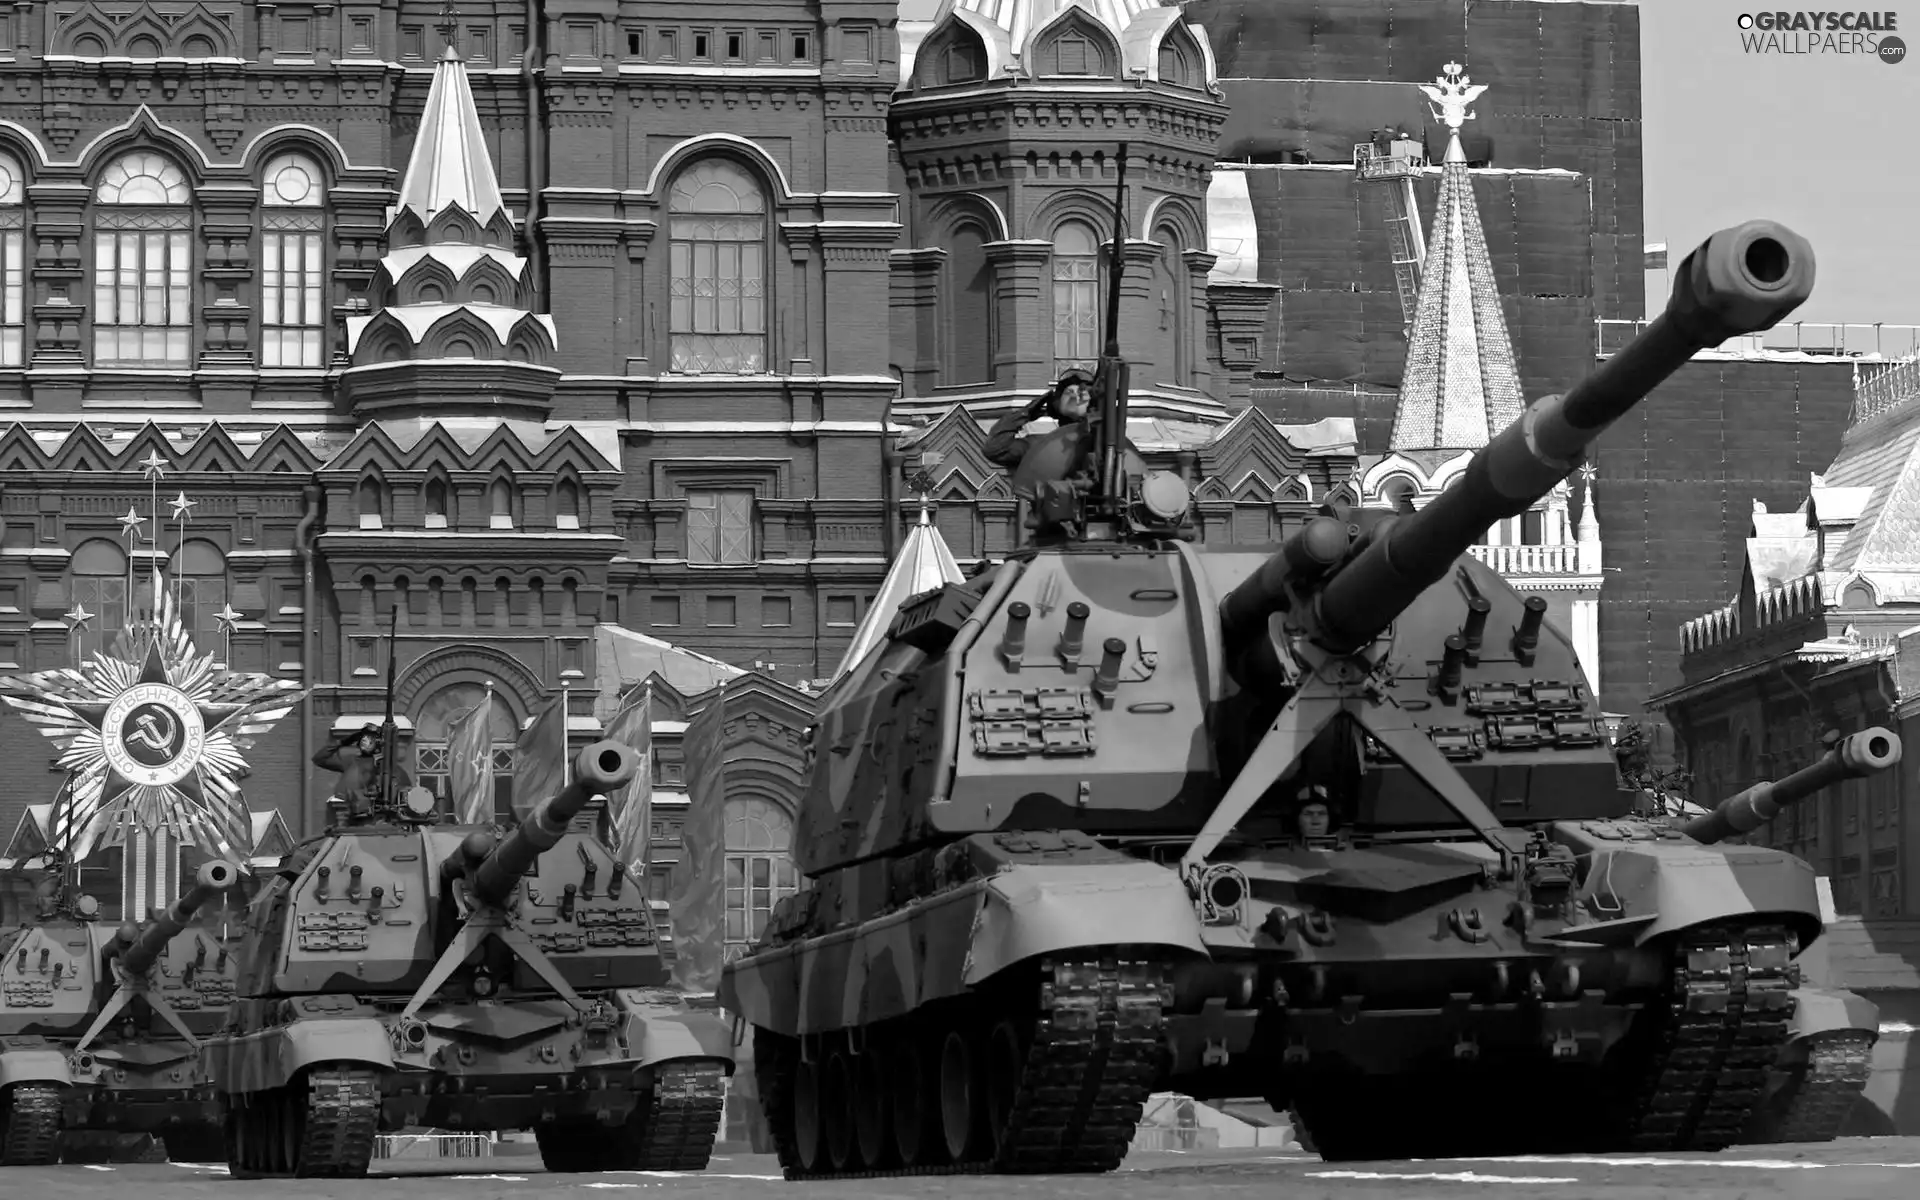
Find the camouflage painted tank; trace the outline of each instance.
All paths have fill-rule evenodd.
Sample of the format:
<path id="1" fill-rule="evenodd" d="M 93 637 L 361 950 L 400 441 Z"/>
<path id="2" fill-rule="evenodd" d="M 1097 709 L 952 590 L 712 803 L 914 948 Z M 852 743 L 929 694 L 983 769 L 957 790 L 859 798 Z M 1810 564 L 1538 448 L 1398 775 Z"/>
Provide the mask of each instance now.
<path id="1" fill-rule="evenodd" d="M 218 1109 L 197 1055 L 203 1039 L 219 1027 L 234 993 L 236 963 L 216 931 L 192 925 L 197 910 L 239 882 L 239 867 L 213 861 L 200 868 L 194 888 L 142 930 L 130 924 L 110 929 L 93 919 L 98 909 L 89 896 L 61 905 L 55 916 L 24 931 L 8 948 L 0 976 L 0 1080 L 9 1088 L 0 1145 L 9 1166 L 53 1162 L 60 1132 L 150 1133 L 160 1137 L 175 1160 L 206 1161 L 221 1158 Z"/>
<path id="2" fill-rule="evenodd" d="M 1796 984 L 1786 1042 L 1766 1078 L 1764 1096 L 1740 1141 L 1748 1143 L 1794 1143 L 1830 1141 L 1839 1135 L 1869 1081 L 1873 1051 L 1879 1035 L 1879 1008 L 1862 996 L 1826 985 L 1818 966 L 1809 962 L 1819 948 L 1803 943 L 1794 965 Z M 1839 740 L 1820 760 L 1778 781 L 1758 783 L 1682 826 L 1685 834 L 1707 845 L 1757 830 L 1785 807 L 1800 803 L 1839 781 L 1887 770 L 1900 762 L 1903 748 L 1897 734 L 1875 727 Z"/>
<path id="3" fill-rule="evenodd" d="M 305 845 L 285 862 L 249 909 L 237 1000 L 227 1027 L 205 1047 L 209 1073 L 224 1104 L 228 1162 L 245 1176 L 358 1176 L 367 1172 L 377 1131 L 423 1126 L 474 1132 L 534 1128 L 548 1170 L 702 1169 L 710 1156 L 732 1059 L 730 1034 L 716 1014 L 695 1012 L 670 988 L 643 888 L 592 833 L 587 801 L 632 779 L 639 761 L 627 747 L 603 740 L 579 752 L 570 786 L 541 804 L 502 841 L 489 828 L 436 824 L 431 797 L 422 790 Z"/>
<path id="4" fill-rule="evenodd" d="M 976 577 L 910 602 L 883 643 L 823 698 L 794 849 L 807 886 L 783 904 L 753 952 L 728 965 L 721 1002 L 753 1024 L 762 1099 L 789 1178 L 902 1171 L 1104 1171 L 1119 1163 L 1148 1091 L 1164 1088 L 1203 1098 L 1257 1095 L 1301 1113 L 1323 1155 L 1342 1158 L 1543 1150 L 1583 1145 L 1660 1150 L 1728 1145 L 1742 1133 L 1789 1031 L 1791 951 L 1821 929 L 1811 868 L 1769 848 L 1712 846 L 1633 818 L 1596 701 L 1542 597 L 1522 596 L 1467 552 L 1493 523 L 1523 513 L 1575 469 L 1597 436 L 1699 350 L 1773 325 L 1806 299 L 1814 270 L 1806 243 L 1777 224 L 1755 222 L 1714 235 L 1680 266 L 1668 311 L 1569 393 L 1536 401 L 1420 512 L 1326 511 L 1274 548 L 1190 544 L 1182 480 L 1126 466 L 1124 365 L 1109 331 L 1089 469 L 1032 486 L 1033 506 L 1057 533 Z"/>

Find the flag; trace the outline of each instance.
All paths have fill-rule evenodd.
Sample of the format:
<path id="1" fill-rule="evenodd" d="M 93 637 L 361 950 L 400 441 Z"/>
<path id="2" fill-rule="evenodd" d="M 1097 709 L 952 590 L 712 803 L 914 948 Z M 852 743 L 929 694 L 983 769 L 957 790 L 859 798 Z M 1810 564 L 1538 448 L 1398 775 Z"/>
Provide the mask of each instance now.
<path id="1" fill-rule="evenodd" d="M 521 734 L 515 748 L 513 806 L 517 817 L 524 819 L 540 801 L 553 797 L 565 786 L 566 734 L 566 696 L 564 692 L 544 707 Z"/>
<path id="2" fill-rule="evenodd" d="M 725 693 L 717 690 L 712 701 L 688 724 L 684 755 L 689 786 L 689 807 L 682 827 L 680 855 L 669 877 L 669 901 L 676 954 L 673 973 L 674 985 L 689 993 L 711 993 L 716 990 L 724 957 L 725 925 L 724 767 Z"/>
<path id="3" fill-rule="evenodd" d="M 492 686 L 489 681 L 484 699 L 451 722 L 448 746 L 448 766 L 451 802 L 461 824 L 490 824 L 494 821 L 495 783 L 492 762 L 491 712 L 493 703 Z"/>
<path id="4" fill-rule="evenodd" d="M 1667 255 L 1667 245 L 1663 243 L 1649 243 L 1644 246 L 1645 270 L 1664 270 L 1668 268 Z"/>
<path id="5" fill-rule="evenodd" d="M 639 756 L 639 762 L 632 781 L 606 797 L 612 845 L 622 862 L 637 879 L 644 879 L 653 776 L 651 746 L 652 689 L 650 679 L 645 688 L 618 711 L 608 724 L 604 737 L 629 747 Z"/>

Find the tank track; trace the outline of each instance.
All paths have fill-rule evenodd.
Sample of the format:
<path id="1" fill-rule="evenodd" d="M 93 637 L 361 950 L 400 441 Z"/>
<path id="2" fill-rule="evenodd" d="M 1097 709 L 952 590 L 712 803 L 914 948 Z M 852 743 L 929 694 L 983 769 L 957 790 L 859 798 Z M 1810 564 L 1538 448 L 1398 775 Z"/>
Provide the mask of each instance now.
<path id="1" fill-rule="evenodd" d="M 58 1161 L 58 1141 L 62 1116 L 61 1090 L 52 1084 L 22 1083 L 12 1085 L 0 1102 L 0 1166 L 51 1166 Z"/>
<path id="2" fill-rule="evenodd" d="M 1762 1117 L 1755 1119 L 1749 1139 L 1761 1143 L 1804 1143 L 1834 1141 L 1869 1081 L 1876 1036 L 1859 1030 L 1820 1035 L 1811 1040 L 1806 1066 L 1795 1070 L 1792 1078 Z"/>
<path id="3" fill-rule="evenodd" d="M 364 1178 L 371 1162 L 380 1115 L 380 1098 L 373 1071 L 360 1066 L 321 1066 L 306 1073 L 303 1081 L 254 1095 L 248 1105 L 230 1112 L 227 1136 L 229 1165 L 234 1178 Z M 297 1163 L 270 1144 L 289 1121 L 301 1129 Z"/>
<path id="4" fill-rule="evenodd" d="M 1685 932 L 1675 950 L 1672 983 L 1628 1127 L 1628 1146 L 1638 1151 L 1715 1151 L 1739 1143 L 1763 1095 L 1769 1076 L 1788 1037 L 1794 979 L 1790 963 L 1792 944 L 1785 928 L 1712 926 Z"/>
<path id="5" fill-rule="evenodd" d="M 1037 1019 L 999 1153 L 960 1161 L 846 1171 L 808 1170 L 801 1166 L 791 1121 L 786 1119 L 797 1058 L 790 1043 L 771 1069 L 760 1072 L 761 1092 L 767 1113 L 783 1115 L 771 1121 L 777 1152 L 788 1180 L 834 1180 L 970 1174 L 1099 1173 L 1116 1169 L 1128 1151 L 1160 1065 L 1167 986 L 1163 964 L 1106 958 L 1042 961 L 1031 994 Z M 950 1006 L 932 1006 L 896 1022 L 903 1037 L 924 1037 L 951 1027 Z"/>
<path id="6" fill-rule="evenodd" d="M 721 1125 L 727 1077 L 723 1068 L 712 1064 L 665 1064 L 658 1069 L 645 1114 L 641 1144 L 635 1149 L 629 1169 L 646 1170 L 701 1171 L 707 1167 Z"/>

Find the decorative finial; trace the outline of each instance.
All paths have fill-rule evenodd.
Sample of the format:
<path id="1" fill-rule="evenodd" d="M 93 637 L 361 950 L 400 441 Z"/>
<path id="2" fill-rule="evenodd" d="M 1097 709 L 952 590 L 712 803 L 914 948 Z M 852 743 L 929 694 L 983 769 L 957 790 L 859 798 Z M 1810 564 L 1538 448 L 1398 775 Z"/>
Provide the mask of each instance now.
<path id="1" fill-rule="evenodd" d="M 926 491 L 922 490 L 919 495 L 919 525 L 926 526 L 930 525 L 929 512 L 929 497 Z"/>
<path id="2" fill-rule="evenodd" d="M 64 619 L 69 623 L 71 629 L 76 632 L 86 629 L 95 615 L 86 610 L 83 605 L 76 603 L 75 607 L 64 615 Z"/>
<path id="3" fill-rule="evenodd" d="M 1486 89 L 1486 85 L 1472 85 L 1461 64 L 1450 62 L 1443 67 L 1443 75 L 1436 79 L 1436 85 L 1419 85 L 1431 102 L 1430 108 L 1434 117 L 1452 130 L 1458 131 L 1466 120 L 1476 119 L 1476 115 L 1467 109 Z"/>
<path id="4" fill-rule="evenodd" d="M 1579 474 L 1582 480 L 1589 485 L 1593 482 L 1597 475 L 1597 468 L 1592 462 L 1583 463 L 1579 469 Z"/>
<path id="5" fill-rule="evenodd" d="M 237 628 L 237 624 L 243 617 L 242 613 L 233 609 L 229 601 L 214 617 L 221 625 L 225 633 L 232 634 Z"/>
<path id="6" fill-rule="evenodd" d="M 140 527 L 146 523 L 144 518 L 139 517 L 135 508 L 131 504 L 126 515 L 119 519 L 123 531 L 121 535 L 137 541 L 140 536 Z"/>
<path id="7" fill-rule="evenodd" d="M 445 0 L 438 29 L 442 32 L 447 50 L 455 52 L 455 38 L 458 28 L 458 14 L 454 0 Z"/>
<path id="8" fill-rule="evenodd" d="M 189 500 L 182 491 L 177 496 L 175 500 L 170 503 L 173 519 L 182 520 L 198 502 Z"/>
<path id="9" fill-rule="evenodd" d="M 143 468 L 143 476 L 150 480 L 157 481 L 164 473 L 168 463 L 158 455 L 157 450 L 150 450 L 148 457 L 137 464 Z"/>

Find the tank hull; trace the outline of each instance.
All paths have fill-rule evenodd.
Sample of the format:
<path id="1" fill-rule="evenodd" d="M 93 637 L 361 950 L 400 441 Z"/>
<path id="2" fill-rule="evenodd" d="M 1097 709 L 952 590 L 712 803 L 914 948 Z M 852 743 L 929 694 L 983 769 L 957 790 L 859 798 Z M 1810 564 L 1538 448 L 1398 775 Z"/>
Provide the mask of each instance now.
<path id="1" fill-rule="evenodd" d="M 85 1053 L 73 1057 L 74 1086 L 65 1095 L 64 1122 L 66 1130 L 159 1135 L 165 1137 L 210 1137 L 220 1126 L 220 1109 L 195 1048 L 183 1041 L 152 1041 L 122 1044 L 97 1042 Z"/>
<path id="2" fill-rule="evenodd" d="M 754 1026 L 755 1085 L 788 1178 L 829 1178 L 907 1167 L 923 1170 L 1095 1171 L 1112 1169 L 1127 1152 L 1142 1106 L 1160 1070 L 1168 980 L 1180 964 L 1203 956 L 1202 929 L 1186 891 L 1166 868 L 1106 850 L 1082 835 L 1034 833 L 966 837 L 926 859 L 926 893 L 903 896 L 885 915 L 829 932 L 817 931 L 811 916 L 834 909 L 821 888 L 790 910 L 800 924 L 729 964 L 718 995 L 721 1005 Z M 1101 1103 L 1082 1110 L 1077 1098 L 1093 1091 Z M 942 1088 L 966 1098 L 943 1102 Z"/>
<path id="3" fill-rule="evenodd" d="M 533 1128 L 565 1142 L 606 1143 L 601 1158 L 629 1169 L 697 1169 L 705 1164 L 718 1125 L 727 1076 L 732 1068 L 731 1035 L 717 1015 L 691 1009 L 674 993 L 629 988 L 607 995 L 584 1023 L 563 1000 L 520 1000 L 499 1004 L 428 1004 L 408 1018 L 338 995 L 294 1002 L 242 1001 L 234 1007 L 234 1028 L 208 1041 L 202 1053 L 229 1143 L 230 1166 L 249 1175 L 353 1176 L 366 1173 L 375 1134 L 414 1126 L 477 1132 Z M 294 1101 L 318 1104 L 308 1115 L 311 1151 L 297 1164 L 264 1157 L 251 1127 Z M 326 1014 L 303 1015 L 306 1005 Z"/>
<path id="4" fill-rule="evenodd" d="M 1295 1108 L 1318 1151 L 1330 1160 L 1528 1152 L 1716 1149 L 1740 1141 L 1767 1073 L 1792 1033 L 1792 950 L 1819 919 L 1811 869 L 1785 854 L 1748 847 L 1706 848 L 1626 822 L 1552 825 L 1547 836 L 1577 855 L 1600 857 L 1587 882 L 1544 906 L 1538 890 L 1524 903 L 1511 882 L 1493 881 L 1491 853 L 1479 843 L 1454 842 L 1272 851 L 1232 860 L 1248 880 L 1248 897 L 1233 918 L 1208 926 L 1209 978 L 1176 979 L 1165 1088 L 1204 1098 L 1262 1093 L 1277 1108 Z M 1678 1069 L 1675 1049 L 1736 1023 L 1743 1033 L 1701 1075 Z M 1457 1127 L 1433 1111 L 1383 1115 L 1438 1089 L 1465 1097 Z M 1539 1107 L 1542 1086 L 1590 1104 L 1578 1122 Z"/>

